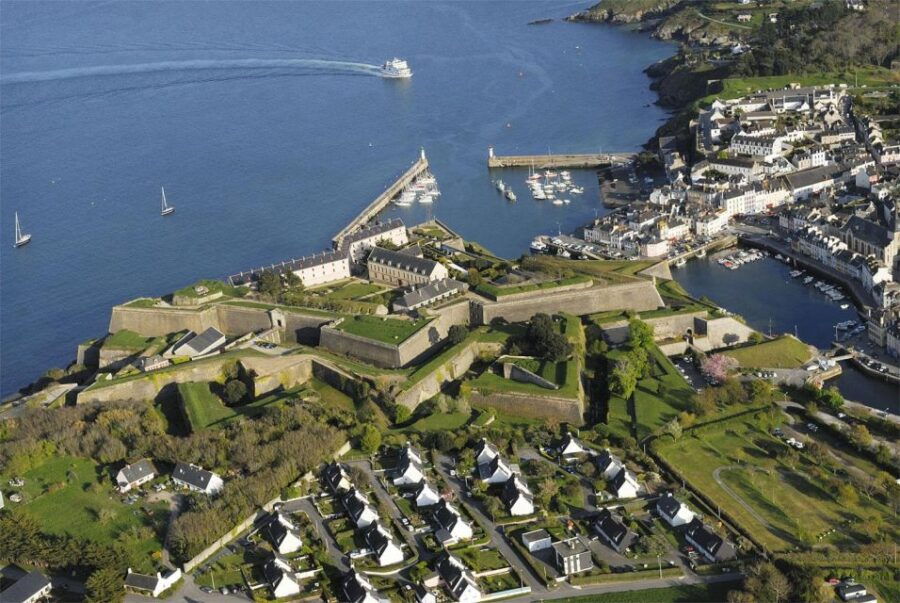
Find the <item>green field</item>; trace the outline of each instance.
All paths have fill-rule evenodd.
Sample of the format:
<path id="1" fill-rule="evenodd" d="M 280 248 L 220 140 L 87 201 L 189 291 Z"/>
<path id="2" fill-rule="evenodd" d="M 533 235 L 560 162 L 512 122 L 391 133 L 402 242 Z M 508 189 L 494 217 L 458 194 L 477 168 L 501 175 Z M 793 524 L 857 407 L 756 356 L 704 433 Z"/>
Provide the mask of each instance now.
<path id="1" fill-rule="evenodd" d="M 422 318 L 415 320 L 406 320 L 390 318 L 386 318 L 364 315 L 352 316 L 342 321 L 337 327 L 341 331 L 382 342 L 393 344 L 399 344 L 422 328 L 430 322 L 431 318 Z"/>
<path id="2" fill-rule="evenodd" d="M 372 283 L 356 281 L 347 281 L 343 285 L 333 286 L 316 290 L 310 290 L 310 293 L 315 293 L 319 294 L 323 297 L 336 300 L 356 300 L 365 296 L 383 291 L 385 287 Z"/>
<path id="3" fill-rule="evenodd" d="M 147 504 L 142 502 L 129 506 L 120 501 L 114 490 L 111 473 L 90 460 L 65 456 L 51 458 L 20 476 L 0 474 L 7 506 L 14 505 L 26 511 L 37 519 L 42 530 L 52 534 L 64 534 L 105 544 L 124 543 L 133 554 L 133 562 L 139 564 L 134 570 L 149 572 L 154 566 L 150 554 L 162 548 L 156 531 L 165 529 L 168 506 L 164 503 Z M 6 482 L 13 477 L 25 478 L 25 487 L 13 489 L 23 494 L 24 502 L 16 504 L 7 500 L 11 490 Z M 145 512 L 145 507 L 154 517 Z"/>
<path id="4" fill-rule="evenodd" d="M 155 338 L 151 337 L 144 337 L 135 332 L 126 329 L 122 329 L 110 335 L 104 340 L 103 347 L 113 349 L 131 350 L 138 352 L 147 348 L 154 342 Z"/>
<path id="5" fill-rule="evenodd" d="M 224 404 L 221 399 L 210 390 L 210 384 L 205 382 L 182 383 L 178 385 L 179 394 L 192 431 L 197 431 L 224 424 L 239 417 L 252 417 L 260 415 L 267 407 L 300 397 L 308 389 L 318 392 L 323 402 L 331 406 L 353 411 L 354 406 L 349 397 L 328 385 L 317 380 L 311 380 L 308 384 L 275 392 L 243 405 L 230 407 Z"/>
<path id="6" fill-rule="evenodd" d="M 843 83 L 852 87 L 856 85 L 872 88 L 892 85 L 900 83 L 900 73 L 886 68 L 870 67 L 861 67 L 854 70 L 807 74 L 743 78 L 729 78 L 723 81 L 724 88 L 721 92 L 709 95 L 699 102 L 707 104 L 718 98 L 723 99 L 737 98 L 761 90 L 772 88 L 782 88 L 792 83 L 799 83 L 804 86 L 839 84 Z"/>
<path id="7" fill-rule="evenodd" d="M 415 431 L 419 432 L 440 431 L 448 431 L 452 432 L 461 428 L 468 423 L 470 417 L 470 413 L 441 413 L 437 412 L 419 419 L 402 431 Z"/>
<path id="8" fill-rule="evenodd" d="M 813 357 L 809 346 L 801 341 L 791 336 L 786 335 L 770 341 L 728 350 L 723 353 L 737 360 L 742 368 L 799 368 Z"/>
<path id="9" fill-rule="evenodd" d="M 724 582 L 713 584 L 681 585 L 672 587 L 616 592 L 569 598 L 555 599 L 556 603 L 725 603 L 728 591 L 741 588 L 740 582 Z"/>
<path id="10" fill-rule="evenodd" d="M 495 299 L 505 296 L 521 293 L 536 291 L 551 290 L 560 287 L 582 283 L 592 282 L 592 278 L 582 275 L 577 275 L 572 277 L 562 279 L 545 281 L 544 282 L 502 287 L 487 283 L 482 283 L 474 287 L 475 291 L 490 298 Z"/>
<path id="11" fill-rule="evenodd" d="M 834 535 L 822 541 L 841 546 L 865 543 L 867 538 L 858 532 L 860 518 L 873 513 L 883 515 L 886 525 L 892 525 L 886 508 L 876 502 L 860 498 L 860 503 L 850 504 L 835 497 L 828 484 L 813 476 L 814 469 L 807 457 L 801 457 L 793 468 L 770 456 L 765 447 L 784 446 L 755 424 L 753 417 L 744 417 L 704 430 L 695 437 L 686 434 L 675 443 L 669 437 L 658 441 L 657 453 L 681 474 L 690 484 L 710 498 L 759 541 L 772 551 L 789 550 L 799 543 L 804 532 L 813 537 L 836 526 L 841 527 Z M 892 530 L 896 539 L 900 530 L 894 523 Z"/>

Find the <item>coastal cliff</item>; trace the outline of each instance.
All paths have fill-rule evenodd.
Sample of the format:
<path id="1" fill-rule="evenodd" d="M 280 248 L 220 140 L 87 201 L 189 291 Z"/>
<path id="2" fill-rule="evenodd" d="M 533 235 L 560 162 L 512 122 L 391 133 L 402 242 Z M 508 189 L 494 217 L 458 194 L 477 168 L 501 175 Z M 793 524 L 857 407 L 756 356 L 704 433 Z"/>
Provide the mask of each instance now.
<path id="1" fill-rule="evenodd" d="M 662 16 L 681 3 L 681 0 L 606 0 L 592 6 L 586 10 L 570 16 L 566 19 L 570 21 L 597 22 L 619 24 L 626 24 L 639 22 Z"/>

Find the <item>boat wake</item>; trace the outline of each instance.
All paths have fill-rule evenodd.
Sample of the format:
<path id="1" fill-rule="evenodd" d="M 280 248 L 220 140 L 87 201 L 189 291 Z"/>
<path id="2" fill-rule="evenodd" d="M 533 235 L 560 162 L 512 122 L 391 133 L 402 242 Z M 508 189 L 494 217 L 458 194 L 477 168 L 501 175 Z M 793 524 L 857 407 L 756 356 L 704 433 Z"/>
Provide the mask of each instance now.
<path id="1" fill-rule="evenodd" d="M 378 65 L 343 61 L 307 59 L 222 59 L 220 60 L 192 60 L 131 64 L 93 66 L 47 71 L 13 73 L 0 78 L 0 84 L 43 82 L 81 78 L 167 72 L 206 70 L 253 69 L 302 69 L 340 73 L 368 75 L 383 77 L 383 70 Z"/>

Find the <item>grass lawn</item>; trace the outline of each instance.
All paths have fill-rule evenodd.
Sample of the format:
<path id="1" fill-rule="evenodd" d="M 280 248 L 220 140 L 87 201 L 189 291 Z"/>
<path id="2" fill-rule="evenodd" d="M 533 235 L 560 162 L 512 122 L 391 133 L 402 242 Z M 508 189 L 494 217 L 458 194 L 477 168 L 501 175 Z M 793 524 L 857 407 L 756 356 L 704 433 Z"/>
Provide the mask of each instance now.
<path id="1" fill-rule="evenodd" d="M 352 399 L 347 395 L 324 382 L 317 379 L 311 379 L 306 385 L 319 394 L 322 401 L 326 406 L 347 410 L 351 412 L 355 410 L 355 405 Z"/>
<path id="2" fill-rule="evenodd" d="M 135 332 L 126 329 L 122 329 L 107 337 L 103 343 L 103 347 L 113 349 L 118 349 L 140 351 L 145 349 L 153 343 L 155 338 L 151 337 L 144 337 Z"/>
<path id="3" fill-rule="evenodd" d="M 681 585 L 671 587 L 608 593 L 598 594 L 580 597 L 556 599 L 556 603 L 725 603 L 728 591 L 741 588 L 740 582 L 725 582 L 713 584 Z"/>
<path id="4" fill-rule="evenodd" d="M 405 340 L 430 322 L 431 318 L 423 318 L 415 320 L 406 320 L 378 317 L 366 315 L 358 315 L 353 317 L 348 317 L 337 326 L 339 330 L 378 341 L 391 344 L 398 344 Z"/>
<path id="5" fill-rule="evenodd" d="M 141 308 L 152 308 L 156 306 L 160 300 L 156 298 L 140 298 L 124 304 L 126 307 Z"/>
<path id="6" fill-rule="evenodd" d="M 657 453 L 679 471 L 691 484 L 709 497 L 773 552 L 797 546 L 800 529 L 814 536 L 836 526 L 840 526 L 831 543 L 845 545 L 868 541 L 865 537 L 857 532 L 859 519 L 872 513 L 883 515 L 895 537 L 900 530 L 890 521 L 887 510 L 878 503 L 861 497 L 857 505 L 837 500 L 828 490 L 828 486 L 811 475 L 809 462 L 802 456 L 793 469 L 769 456 L 763 447 L 773 445 L 776 441 L 754 422 L 752 416 L 722 424 L 719 429 L 704 429 L 698 437 L 684 436 L 676 443 L 668 439 L 660 440 Z"/>
<path id="7" fill-rule="evenodd" d="M 343 300 L 355 300 L 368 295 L 380 292 L 386 288 L 383 286 L 371 283 L 356 281 L 349 281 L 345 284 L 337 288 L 330 287 L 331 291 L 327 293 L 322 292 L 322 296 L 330 299 Z M 309 291 L 312 293 L 317 293 L 317 291 Z"/>
<path id="8" fill-rule="evenodd" d="M 509 563 L 496 549 L 480 547 L 472 547 L 454 552 L 474 571 L 479 572 L 509 567 Z"/>
<path id="9" fill-rule="evenodd" d="M 165 529 L 167 517 L 166 503 L 145 504 L 141 501 L 131 506 L 122 503 L 114 491 L 110 475 L 91 460 L 65 456 L 50 458 L 37 467 L 20 476 L 0 474 L 9 506 L 7 482 L 11 477 L 23 477 L 26 482 L 24 487 L 15 489 L 23 494 L 24 501 L 16 505 L 37 519 L 42 530 L 54 534 L 64 534 L 105 544 L 123 543 L 140 565 L 140 570 L 149 571 L 155 567 L 150 555 L 162 547 L 156 531 Z M 154 517 L 148 516 L 143 507 L 153 513 Z"/>
<path id="10" fill-rule="evenodd" d="M 444 413 L 436 412 L 426 417 L 420 418 L 411 425 L 402 431 L 410 431 L 425 432 L 434 431 L 453 431 L 461 428 L 468 423 L 471 416 L 469 412 L 463 413 Z"/>
<path id="11" fill-rule="evenodd" d="M 488 593 L 496 593 L 521 587 L 521 581 L 513 572 L 478 578 L 478 582 L 484 591 Z"/>
<path id="12" fill-rule="evenodd" d="M 534 291 L 547 290 L 569 285 L 592 282 L 590 277 L 582 275 L 577 275 L 572 277 L 562 279 L 545 281 L 538 283 L 499 287 L 489 283 L 482 283 L 473 288 L 479 293 L 493 299 L 497 299 L 504 296 Z"/>
<path id="13" fill-rule="evenodd" d="M 306 388 L 302 386 L 275 392 L 243 405 L 231 407 L 225 405 L 220 398 L 210 391 L 209 382 L 191 382 L 178 385 L 179 393 L 192 429 L 196 432 L 214 426 L 220 426 L 240 416 L 254 417 L 262 413 L 266 407 L 296 398 Z M 351 400 L 347 396 L 324 383 L 313 380 L 310 384 L 321 396 L 323 401 L 350 410 L 354 408 Z"/>
<path id="14" fill-rule="evenodd" d="M 808 345 L 788 334 L 770 341 L 728 350 L 723 353 L 737 360 L 742 368 L 798 368 L 807 362 L 813 357 Z"/>
<path id="15" fill-rule="evenodd" d="M 491 370 L 487 370 L 475 379 L 470 382 L 472 387 L 483 393 L 491 392 L 498 393 L 519 393 L 569 398 L 576 399 L 578 392 L 578 363 L 573 360 L 557 363 L 543 362 L 537 374 L 559 385 L 560 389 L 552 390 L 535 384 L 509 380 Z"/>
<path id="16" fill-rule="evenodd" d="M 236 297 L 242 297 L 247 293 L 248 289 L 244 287 L 236 287 L 228 285 L 221 281 L 206 279 L 185 287 L 174 292 L 173 295 L 194 298 L 205 297 L 220 291 L 224 296 Z M 195 291 L 195 286 L 202 286 L 207 288 L 208 292 L 201 295 Z"/>

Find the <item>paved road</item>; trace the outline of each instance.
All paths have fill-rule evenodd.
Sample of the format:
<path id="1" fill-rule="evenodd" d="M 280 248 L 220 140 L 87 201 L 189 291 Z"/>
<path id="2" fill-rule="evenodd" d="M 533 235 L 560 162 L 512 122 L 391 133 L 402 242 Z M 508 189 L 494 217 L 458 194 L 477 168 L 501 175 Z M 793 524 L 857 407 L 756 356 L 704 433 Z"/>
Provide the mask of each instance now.
<path id="1" fill-rule="evenodd" d="M 830 425 L 841 430 L 848 430 L 850 427 L 846 422 L 830 414 L 818 410 L 815 415 L 816 419 L 823 423 Z M 884 439 L 873 435 L 873 444 L 872 449 L 876 449 L 879 444 L 884 444 L 896 454 L 900 454 L 900 443 Z M 792 409 L 804 411 L 804 407 L 798 403 L 789 401 L 783 401 L 778 403 L 783 409 Z M 862 407 L 872 411 L 869 407 Z"/>
<path id="2" fill-rule="evenodd" d="M 492 543 L 495 547 L 517 572 L 527 585 L 531 587 L 533 591 L 545 590 L 529 564 L 522 559 L 517 551 L 512 548 L 503 535 L 501 528 L 497 527 L 476 505 L 466 504 L 467 508 L 490 537 Z M 460 502 L 466 500 L 466 496 L 463 491 L 463 482 L 457 477 L 452 477 L 449 472 L 453 465 L 451 459 L 443 455 L 438 455 L 435 468 L 449 485 Z"/>
<path id="3" fill-rule="evenodd" d="M 337 567 L 342 571 L 349 571 L 349 566 L 345 560 L 345 556 L 337 546 L 321 515 L 316 508 L 309 496 L 283 504 L 282 510 L 289 513 L 298 512 L 296 511 L 304 512 L 312 523 L 317 535 L 324 544 L 327 552 L 334 562 Z"/>
<path id="4" fill-rule="evenodd" d="M 543 592 L 537 598 L 533 595 L 512 599 L 508 601 L 546 601 L 563 598 L 594 595 L 609 593 L 660 588 L 690 584 L 710 584 L 735 581 L 743 578 L 743 574 L 736 572 L 710 576 L 685 576 L 672 578 L 648 579 L 630 582 L 578 587 L 567 586 L 552 592 Z"/>

